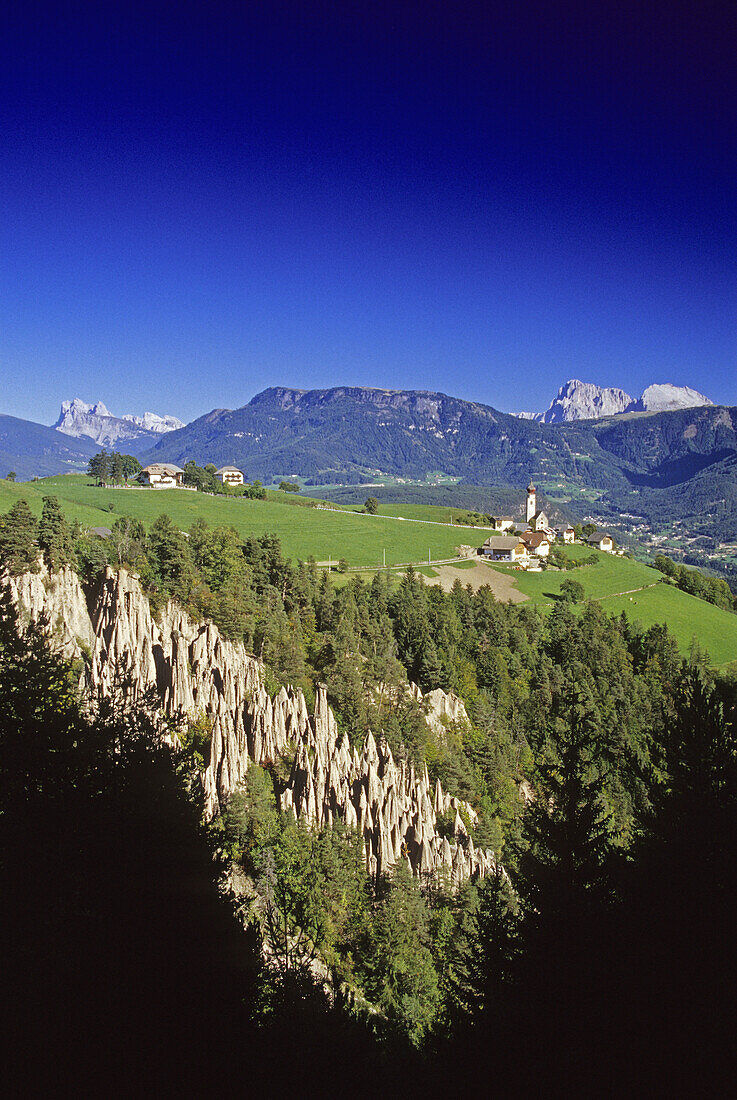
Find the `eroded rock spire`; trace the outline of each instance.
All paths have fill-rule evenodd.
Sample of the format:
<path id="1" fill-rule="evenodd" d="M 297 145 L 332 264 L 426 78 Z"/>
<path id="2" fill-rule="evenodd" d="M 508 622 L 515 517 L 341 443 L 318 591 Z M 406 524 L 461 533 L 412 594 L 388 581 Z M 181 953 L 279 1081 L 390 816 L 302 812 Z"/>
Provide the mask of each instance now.
<path id="1" fill-rule="evenodd" d="M 475 848 L 465 822 L 476 823 L 472 806 L 446 794 L 438 780 L 432 788 L 426 766 L 418 776 L 413 765 L 395 761 L 387 741 L 368 732 L 360 753 L 339 730 L 324 685 L 318 685 L 313 716 L 309 715 L 303 692 L 284 686 L 272 700 L 263 684 L 261 663 L 239 643 L 224 638 L 212 622 L 196 623 L 171 600 L 157 622 L 138 580 L 127 572 L 107 568 L 89 603 L 77 575 L 67 568 L 51 577 L 43 572 L 2 580 L 25 617 L 46 622 L 46 630 L 66 657 L 86 655 L 89 684 L 106 695 L 113 689 L 116 668 L 131 667 L 135 691 L 156 690 L 165 714 L 205 718 L 211 725 L 210 759 L 203 775 L 206 817 L 215 817 L 245 775 L 250 762 L 268 764 L 289 753 L 294 754 L 290 777 L 280 802 L 315 828 L 340 820 L 360 832 L 364 840 L 367 870 L 373 874 L 385 871 L 404 856 L 417 874 L 446 873 L 456 885 L 471 877 L 483 876 L 495 867 L 492 852 Z M 467 720 L 461 700 L 436 689 L 427 699 L 429 722 Z M 421 692 L 412 685 L 412 693 L 421 701 Z"/>

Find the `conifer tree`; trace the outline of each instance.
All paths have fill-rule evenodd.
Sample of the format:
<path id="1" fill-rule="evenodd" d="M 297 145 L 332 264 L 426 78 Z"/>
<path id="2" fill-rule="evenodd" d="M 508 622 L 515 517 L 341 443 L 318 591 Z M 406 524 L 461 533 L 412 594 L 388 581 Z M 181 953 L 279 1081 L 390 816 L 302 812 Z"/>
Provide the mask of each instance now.
<path id="1" fill-rule="evenodd" d="M 72 557 L 72 542 L 67 522 L 58 500 L 55 496 L 45 496 L 43 500 L 42 514 L 39 526 L 38 543 L 44 555 L 44 559 L 50 572 L 56 572 L 64 565 L 69 563 Z"/>
<path id="2" fill-rule="evenodd" d="M 535 798 L 526 809 L 525 826 L 529 847 L 521 862 L 523 894 L 534 922 L 545 921 L 548 916 L 565 921 L 569 913 L 581 903 L 587 891 L 595 888 L 599 881 L 610 843 L 607 825 L 609 814 L 604 795 L 604 764 L 597 745 L 598 724 L 591 702 L 581 688 L 575 688 L 568 707 L 567 726 L 554 757 L 540 764 L 535 784 Z"/>
<path id="3" fill-rule="evenodd" d="M 38 532 L 38 523 L 33 516 L 26 499 L 19 499 L 6 515 L 0 518 L 0 563 L 13 574 L 38 570 L 38 551 L 36 543 Z"/>
<path id="4" fill-rule="evenodd" d="M 373 947 L 367 984 L 372 998 L 382 1009 L 390 1023 L 406 1034 L 413 1044 L 418 1045 L 433 1023 L 440 1006 L 438 979 L 430 947 L 430 922 L 428 909 L 417 880 L 403 859 L 392 870 L 391 876 L 377 909 L 372 931 Z"/>
<path id="5" fill-rule="evenodd" d="M 158 585 L 165 593 L 181 598 L 186 598 L 192 574 L 190 550 L 186 539 L 173 523 L 168 514 L 161 514 L 151 527 L 148 540 L 149 556 Z"/>

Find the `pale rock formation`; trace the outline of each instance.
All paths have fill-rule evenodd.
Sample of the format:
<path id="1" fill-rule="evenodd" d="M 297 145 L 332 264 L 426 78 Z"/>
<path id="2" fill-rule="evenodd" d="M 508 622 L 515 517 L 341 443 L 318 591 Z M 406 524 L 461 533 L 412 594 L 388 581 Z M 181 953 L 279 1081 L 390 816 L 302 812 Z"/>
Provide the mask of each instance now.
<path id="1" fill-rule="evenodd" d="M 141 416 L 130 414 L 124 414 L 119 418 L 144 431 L 149 431 L 158 434 L 165 434 L 171 431 L 176 430 L 185 426 L 184 422 L 172 415 L 161 415 L 147 411 Z"/>
<path id="2" fill-rule="evenodd" d="M 426 712 L 426 720 L 429 726 L 436 732 L 441 732 L 448 724 L 460 722 L 466 725 L 470 724 L 467 712 L 461 699 L 452 693 L 447 693 L 440 689 L 434 689 L 424 695 L 423 701 Z"/>
<path id="3" fill-rule="evenodd" d="M 690 387 L 667 384 L 654 384 L 647 387 L 640 398 L 634 399 L 621 389 L 610 387 L 601 387 L 572 378 L 562 386 L 546 411 L 538 414 L 526 412 L 515 414 L 520 418 L 545 423 L 565 423 L 585 419 L 596 419 L 628 412 L 657 412 L 713 405 L 712 400 Z"/>
<path id="4" fill-rule="evenodd" d="M 688 386 L 677 386 L 670 384 L 654 384 L 647 387 L 638 401 L 633 403 L 632 411 L 647 411 L 651 412 L 670 411 L 685 408 L 708 406 L 714 404 L 709 398 Z"/>
<path id="5" fill-rule="evenodd" d="M 91 649 L 94 641 L 94 633 L 88 612 L 86 596 L 76 573 L 66 567 L 56 574 L 50 575 L 42 563 L 38 573 L 26 573 L 17 577 L 6 575 L 2 576 L 2 585 L 9 591 L 14 604 L 20 609 L 22 620 L 37 622 L 45 620 L 45 633 L 54 635 L 57 650 L 68 658 L 79 656 L 83 647 Z"/>
<path id="6" fill-rule="evenodd" d="M 108 568 L 92 592 L 85 594 L 78 578 L 69 568 L 52 577 L 45 572 L 1 579 L 25 617 L 45 624 L 43 628 L 67 657 L 85 657 L 87 683 L 104 694 L 112 692 L 117 670 L 131 668 L 134 693 L 155 689 L 165 714 L 206 718 L 212 728 L 210 759 L 202 777 L 207 818 L 215 816 L 245 776 L 249 763 L 268 764 L 286 753 L 293 757 L 290 779 L 281 796 L 281 804 L 316 828 L 340 820 L 363 836 L 367 867 L 373 874 L 385 871 L 405 855 L 417 875 L 445 872 L 454 885 L 489 872 L 495 866 L 492 852 L 475 848 L 463 819 L 475 824 L 477 817 L 471 806 L 445 793 L 438 781 L 432 789 L 426 767 L 419 773 L 405 761 L 395 761 L 387 742 L 368 733 L 360 753 L 339 730 L 323 685 L 318 686 L 313 717 L 309 715 L 303 693 L 284 686 L 272 700 L 263 686 L 261 664 L 239 643 L 224 638 L 212 622 L 196 623 L 174 602 L 168 602 L 158 622 L 136 577 Z M 444 727 L 444 720 L 469 721 L 461 700 L 438 690 L 424 696 L 429 721 Z M 437 815 L 447 819 L 454 812 L 453 837 L 439 835 Z M 422 693 L 412 684 L 411 692 L 422 702 Z"/>
<path id="7" fill-rule="evenodd" d="M 633 402 L 631 396 L 621 389 L 609 387 L 601 387 L 572 378 L 562 386 L 546 412 L 537 418 L 544 423 L 569 422 L 584 419 L 590 419 L 613 415 L 623 412 L 630 408 Z"/>
<path id="8" fill-rule="evenodd" d="M 154 441 L 155 436 L 184 427 L 184 423 L 174 416 L 162 416 L 148 411 L 141 416 L 126 413 L 122 417 L 114 416 L 100 400 L 92 405 L 76 398 L 62 402 L 59 416 L 53 427 L 67 435 L 91 438 L 100 445 L 115 446 L 119 443 L 138 439 Z"/>

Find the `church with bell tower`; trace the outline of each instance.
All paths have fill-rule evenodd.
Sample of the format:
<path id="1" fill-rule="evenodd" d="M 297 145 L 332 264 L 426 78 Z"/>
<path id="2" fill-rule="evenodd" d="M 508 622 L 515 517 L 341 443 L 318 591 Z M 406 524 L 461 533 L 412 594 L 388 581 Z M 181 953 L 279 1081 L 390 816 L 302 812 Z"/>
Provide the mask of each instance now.
<path id="1" fill-rule="evenodd" d="M 526 522 L 529 524 L 536 512 L 536 488 L 531 479 L 527 489 L 526 516 Z"/>
<path id="2" fill-rule="evenodd" d="M 527 488 L 526 511 L 526 521 L 529 527 L 534 531 L 540 531 L 549 527 L 549 523 L 548 518 L 544 512 L 537 509 L 536 500 L 536 488 L 531 479 Z"/>

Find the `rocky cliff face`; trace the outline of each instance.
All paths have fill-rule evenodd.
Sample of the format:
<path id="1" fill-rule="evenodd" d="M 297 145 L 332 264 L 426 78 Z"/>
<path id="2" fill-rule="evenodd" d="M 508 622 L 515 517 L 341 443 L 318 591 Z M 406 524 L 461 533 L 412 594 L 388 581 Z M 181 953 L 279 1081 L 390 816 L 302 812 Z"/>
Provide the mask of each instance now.
<path id="1" fill-rule="evenodd" d="M 69 568 L 51 577 L 45 571 L 1 580 L 26 619 L 45 622 L 45 630 L 66 657 L 86 655 L 88 684 L 105 695 L 112 690 L 116 669 L 131 665 L 137 693 L 154 688 L 167 715 L 205 716 L 212 725 L 210 761 L 202 777 L 208 818 L 217 814 L 246 773 L 249 763 L 267 764 L 286 753 L 293 755 L 291 774 L 281 802 L 315 827 L 341 819 L 361 832 L 365 843 L 367 868 L 372 872 L 388 870 L 404 854 L 417 874 L 445 871 L 455 883 L 487 873 L 494 865 L 491 852 L 475 848 L 463 820 L 475 822 L 473 808 L 446 794 L 439 783 L 432 790 L 426 768 L 419 774 L 405 762 L 396 762 L 387 744 L 368 734 L 360 754 L 338 730 L 324 687 L 318 687 L 314 716 L 309 714 L 303 693 L 284 686 L 272 700 L 263 686 L 261 664 L 239 643 L 226 640 L 212 623 L 196 623 L 172 601 L 157 622 L 136 577 L 108 568 L 93 592 L 85 592 L 77 576 Z M 436 690 L 427 697 L 428 720 L 433 724 L 467 720 L 461 700 Z M 454 821 L 445 836 L 438 830 L 438 814 Z"/>
<path id="2" fill-rule="evenodd" d="M 669 384 L 655 384 L 646 388 L 639 400 L 633 403 L 632 411 L 647 411 L 652 412 L 673 410 L 687 408 L 709 406 L 714 404 L 709 398 L 688 386 L 680 387 Z"/>
<path id="3" fill-rule="evenodd" d="M 574 379 L 567 382 L 562 386 L 546 412 L 537 418 L 544 423 L 557 423 L 598 418 L 617 414 L 625 411 L 632 406 L 632 398 L 623 390 L 610 387 L 604 388 Z"/>
<path id="4" fill-rule="evenodd" d="M 517 414 L 520 419 L 532 420 L 548 424 L 567 423 L 613 416 L 621 413 L 642 411 L 655 412 L 713 405 L 711 400 L 690 387 L 680 387 L 669 384 L 655 384 L 646 388 L 641 397 L 635 400 L 623 390 L 610 387 L 604 388 L 572 378 L 562 386 L 546 411 L 540 414 L 525 412 Z"/>
<path id="5" fill-rule="evenodd" d="M 154 443 L 159 435 L 175 430 L 185 425 L 178 418 L 147 412 L 142 416 L 128 414 L 118 417 L 111 413 L 102 402 L 90 404 L 76 398 L 62 402 L 59 416 L 53 427 L 66 434 L 76 437 L 87 437 L 104 446 L 115 446 L 128 441 L 141 441 L 142 445 Z"/>

